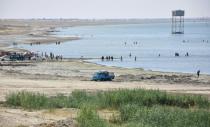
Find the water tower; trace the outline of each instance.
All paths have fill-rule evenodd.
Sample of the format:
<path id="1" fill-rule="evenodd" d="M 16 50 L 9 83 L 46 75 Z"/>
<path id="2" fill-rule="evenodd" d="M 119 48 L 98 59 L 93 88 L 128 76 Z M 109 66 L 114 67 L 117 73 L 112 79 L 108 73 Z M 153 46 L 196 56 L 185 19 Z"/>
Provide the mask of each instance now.
<path id="1" fill-rule="evenodd" d="M 172 12 L 172 34 L 184 34 L 184 17 L 185 11 L 183 10 L 175 10 L 173 11 Z"/>

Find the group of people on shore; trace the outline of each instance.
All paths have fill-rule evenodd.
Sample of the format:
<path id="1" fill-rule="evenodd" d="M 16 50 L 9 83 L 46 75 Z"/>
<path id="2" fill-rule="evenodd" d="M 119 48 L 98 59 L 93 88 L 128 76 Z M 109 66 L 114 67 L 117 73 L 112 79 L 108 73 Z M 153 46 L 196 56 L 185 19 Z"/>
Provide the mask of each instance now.
<path id="1" fill-rule="evenodd" d="M 114 57 L 112 56 L 102 56 L 101 59 L 102 61 L 106 60 L 107 61 L 113 61 L 114 59 Z M 123 56 L 120 56 L 120 61 L 123 61 Z M 135 55 L 134 60 L 135 61 L 137 61 L 137 57 Z M 132 55 L 131 56 L 131 52 L 129 55 L 130 59 Z"/>
<path id="2" fill-rule="evenodd" d="M 106 60 L 107 61 L 111 61 L 109 60 L 113 61 L 114 57 L 112 56 L 102 56 L 101 59 L 102 61 Z"/>
<path id="3" fill-rule="evenodd" d="M 59 60 L 63 61 L 61 60 L 63 60 L 63 56 L 61 55 L 54 55 L 54 53 L 50 52 L 49 56 L 45 51 L 44 55 L 42 51 L 42 53 L 41 56 L 47 58 L 45 59 L 49 59 L 54 60 L 54 59 L 58 61 Z"/>
<path id="4" fill-rule="evenodd" d="M 31 46 L 35 44 L 36 45 L 40 45 L 42 43 L 38 41 L 39 42 L 31 43 L 30 44 Z M 62 43 L 60 41 L 56 41 L 55 43 L 56 45 L 60 45 Z M 15 44 L 14 42 L 13 45 Z"/>
<path id="5" fill-rule="evenodd" d="M 37 42 L 33 43 L 30 43 L 31 46 L 35 44 L 38 45 L 42 44 L 40 43 L 42 42 Z"/>
<path id="6" fill-rule="evenodd" d="M 51 60 L 56 59 L 58 62 L 59 58 L 61 61 L 63 59 L 62 55 L 54 55 L 51 51 L 50 54 L 50 58 Z"/>

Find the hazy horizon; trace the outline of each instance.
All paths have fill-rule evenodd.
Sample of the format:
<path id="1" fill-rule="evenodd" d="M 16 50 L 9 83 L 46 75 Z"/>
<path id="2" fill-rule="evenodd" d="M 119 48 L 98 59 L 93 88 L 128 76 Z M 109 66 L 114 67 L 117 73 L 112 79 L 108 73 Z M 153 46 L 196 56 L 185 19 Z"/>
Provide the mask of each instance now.
<path id="1" fill-rule="evenodd" d="M 155 0 L 157 1 L 149 0 L 113 0 L 115 1 L 109 0 L 88 0 L 84 1 L 80 0 L 0 0 L 0 19 L 44 19 L 42 18 L 51 19 L 61 19 L 59 18 L 66 19 L 166 19 L 171 18 L 171 11 L 173 10 L 180 9 L 185 10 L 185 18 L 197 18 L 210 17 L 210 0 Z"/>

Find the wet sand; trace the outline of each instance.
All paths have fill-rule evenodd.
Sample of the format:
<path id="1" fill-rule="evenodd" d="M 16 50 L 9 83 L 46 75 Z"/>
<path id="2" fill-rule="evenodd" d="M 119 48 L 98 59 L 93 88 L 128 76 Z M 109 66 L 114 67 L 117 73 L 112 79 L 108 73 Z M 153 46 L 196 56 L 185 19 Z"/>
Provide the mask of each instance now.
<path id="1" fill-rule="evenodd" d="M 210 97 L 210 76 L 201 74 L 200 78 L 197 78 L 196 74 L 176 73 L 157 72 L 151 71 L 145 71 L 142 69 L 130 69 L 115 67 L 107 67 L 83 61 L 79 59 L 65 59 L 62 61 L 46 61 L 40 62 L 36 61 L 16 62 L 1 62 L 0 67 L 0 102 L 3 103 L 7 94 L 11 92 L 15 92 L 23 90 L 43 93 L 50 96 L 60 93 L 68 95 L 74 90 L 81 89 L 92 92 L 100 90 L 108 90 L 121 89 L 125 88 L 130 89 L 139 88 L 164 90 L 168 92 L 184 93 L 189 94 L 199 94 Z M 12 20 L 6 21 L 0 20 L 0 50 L 20 51 L 24 51 L 23 49 L 7 48 L 10 45 L 15 41 L 19 44 L 24 43 L 34 43 L 38 41 L 42 43 L 55 43 L 55 41 L 62 41 L 78 39 L 80 37 L 70 37 L 64 38 L 49 34 L 52 31 L 57 27 L 66 27 L 82 25 L 102 25 L 111 22 L 82 21 L 66 20 L 62 21 L 58 20 L 54 21 L 49 19 L 45 21 L 41 20 L 36 21 L 30 20 Z M 29 112 L 21 109 L 14 109 L 5 107 L 0 103 L 0 127 L 24 125 L 30 125 L 53 122 L 68 118 L 72 119 L 72 117 L 64 115 L 72 109 L 60 109 L 66 111 L 61 111 L 60 115 L 48 114 L 46 117 L 46 110 Z M 93 73 L 100 70 L 107 70 L 115 73 L 116 77 L 112 82 L 100 82 L 90 81 Z M 75 114 L 74 110 L 72 114 Z"/>

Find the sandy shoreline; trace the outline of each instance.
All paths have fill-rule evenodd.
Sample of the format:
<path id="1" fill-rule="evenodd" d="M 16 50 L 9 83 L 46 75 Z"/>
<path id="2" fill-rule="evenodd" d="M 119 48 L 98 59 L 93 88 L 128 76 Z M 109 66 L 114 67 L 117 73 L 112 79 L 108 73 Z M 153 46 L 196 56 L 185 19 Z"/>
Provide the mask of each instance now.
<path id="1" fill-rule="evenodd" d="M 95 64 L 77 59 L 66 59 L 62 61 L 47 61 L 41 62 L 35 61 L 15 62 L 9 63 L 1 61 L 0 72 L 0 102 L 4 102 L 7 94 L 11 92 L 15 92 L 25 90 L 27 91 L 40 92 L 50 96 L 54 95 L 58 93 L 69 94 L 74 90 L 78 90 L 78 89 L 90 91 L 122 89 L 123 88 L 132 89 L 136 88 L 155 89 L 163 90 L 168 92 L 172 92 L 188 94 L 200 94 L 210 98 L 210 75 L 201 74 L 199 79 L 195 74 L 164 72 L 145 71 L 142 69 L 131 69 L 116 67 L 108 67 Z M 98 22 L 94 21 L 78 20 L 26 20 L 0 20 L 0 50 L 9 51 L 23 51 L 23 49 L 9 48 L 7 47 L 15 42 L 16 44 L 35 43 L 38 41 L 41 43 L 55 43 L 57 40 L 62 42 L 71 40 L 80 39 L 77 37 L 57 37 L 48 33 L 59 27 L 68 27 L 84 25 L 97 25 L 110 24 L 113 22 L 103 21 Z M 13 109 L 0 105 L 0 126 L 8 126 L 29 125 L 51 122 L 67 118 L 65 114 L 67 111 L 63 111 L 59 115 L 51 114 L 46 116 L 46 111 L 37 111 L 31 112 L 20 109 Z M 100 70 L 107 70 L 115 73 L 116 77 L 113 82 L 95 82 L 90 80 L 93 73 Z"/>
<path id="2" fill-rule="evenodd" d="M 58 41 L 62 42 L 80 39 L 79 37 L 60 37 L 49 34 L 54 31 L 55 31 L 55 28 L 58 27 L 57 22 L 55 24 L 53 21 L 49 22 L 40 21 L 26 20 L 0 20 L 0 50 L 3 51 L 24 51 L 24 50 L 13 47 L 14 48 L 10 48 L 8 47 L 14 45 L 19 44 L 36 44 L 37 42 L 41 44 L 54 43 Z M 59 26 L 62 27 L 62 26 L 63 25 Z"/>

